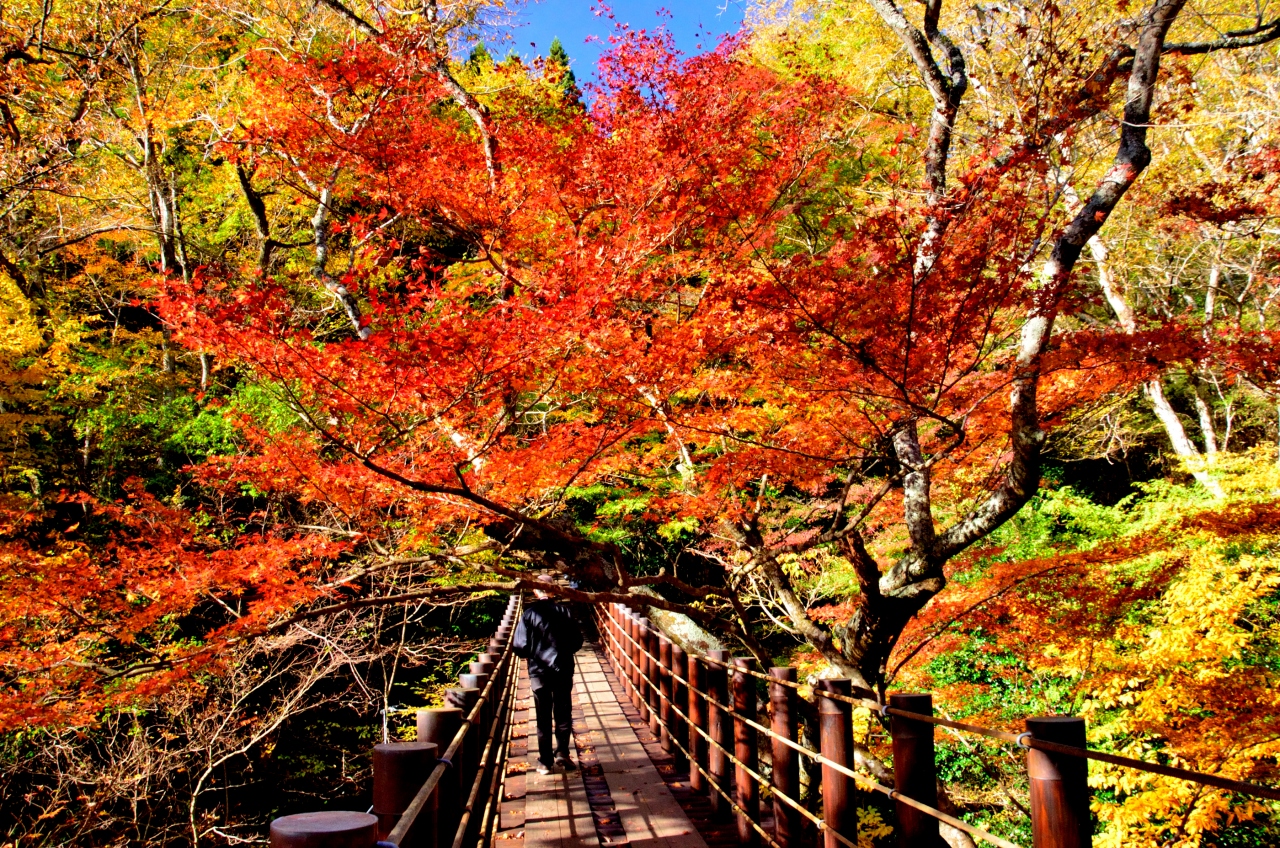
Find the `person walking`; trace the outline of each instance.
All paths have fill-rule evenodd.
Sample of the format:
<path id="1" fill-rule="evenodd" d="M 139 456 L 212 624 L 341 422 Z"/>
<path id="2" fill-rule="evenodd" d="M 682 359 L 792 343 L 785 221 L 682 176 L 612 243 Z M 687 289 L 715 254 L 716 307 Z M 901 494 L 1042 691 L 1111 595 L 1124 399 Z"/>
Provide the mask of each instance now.
<path id="1" fill-rule="evenodd" d="M 571 693 L 575 667 L 574 655 L 583 643 L 581 631 L 570 609 L 565 603 L 555 600 L 545 591 L 535 590 L 535 600 L 527 606 L 516 629 L 512 649 L 515 655 L 526 660 L 535 707 L 538 741 L 538 774 L 551 774 L 557 766 L 569 771 L 577 768 L 569 754 L 572 716 Z M 554 584 L 554 578 L 546 573 L 536 577 L 539 583 Z"/>

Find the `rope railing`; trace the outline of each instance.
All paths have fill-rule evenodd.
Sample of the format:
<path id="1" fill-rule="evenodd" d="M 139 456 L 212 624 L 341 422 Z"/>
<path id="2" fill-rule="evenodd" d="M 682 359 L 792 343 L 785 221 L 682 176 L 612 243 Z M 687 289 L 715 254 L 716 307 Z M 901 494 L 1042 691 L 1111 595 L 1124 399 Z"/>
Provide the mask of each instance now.
<path id="1" fill-rule="evenodd" d="M 972 826 L 935 808 L 920 803 L 872 779 L 826 757 L 752 720 L 705 694 L 699 696 L 728 715 L 770 738 L 781 742 L 818 763 L 831 768 L 864 786 L 929 814 L 957 828 L 1003 848 L 1020 848 L 1014 844 Z M 670 703 L 669 708 L 729 761 L 777 798 L 798 812 L 821 830 L 827 831 L 846 848 L 858 848 L 855 842 L 833 830 L 819 817 L 806 808 L 801 803 L 782 792 L 767 778 L 752 769 L 721 745 L 676 705 Z M 671 740 L 695 769 L 708 778 L 713 777 L 701 767 L 675 736 Z M 637 644 L 637 651 L 652 660 L 656 659 L 627 634 L 628 641 Z M 752 670 L 737 666 L 727 666 L 734 673 L 750 672 Z M 673 679 L 690 686 L 689 681 L 671 671 Z M 731 799 L 713 782 L 711 786 L 733 804 Z M 629 663 L 635 665 L 634 661 L 625 652 L 620 654 Z M 666 722 L 659 716 L 658 722 L 671 733 Z M 787 683 L 771 677 L 770 682 Z M 610 639 L 616 644 L 616 638 L 610 632 Z M 653 681 L 645 675 L 645 680 L 652 685 Z M 734 804 L 735 813 L 742 810 Z M 770 845 L 777 844 L 770 838 Z"/>
<path id="2" fill-rule="evenodd" d="M 370 813 L 330 812 L 284 816 L 271 823 L 272 848 L 300 848 L 321 843 L 339 848 L 445 848 L 483 848 L 491 843 L 491 835 L 500 807 L 497 799 L 505 779 L 505 764 L 510 751 L 510 717 L 515 708 L 518 676 L 510 638 L 520 610 L 520 597 L 513 596 L 489 645 L 459 678 L 460 687 L 445 691 L 446 708 L 418 710 L 418 742 L 381 743 L 374 748 L 373 765 L 374 803 Z"/>
<path id="3" fill-rule="evenodd" d="M 881 702 L 870 690 L 855 688 L 850 681 L 824 680 L 814 687 L 783 675 L 762 673 L 743 661 L 679 651 L 689 664 L 768 682 L 771 693 L 789 691 L 805 704 L 835 703 L 869 709 L 888 721 L 895 748 L 895 789 L 851 769 L 852 760 L 840 762 L 768 727 L 694 684 L 692 667 L 686 677 L 666 661 L 669 640 L 633 610 L 619 603 L 599 612 L 602 633 L 607 634 L 608 653 L 622 681 L 656 732 L 660 727 L 664 744 L 673 744 L 690 762 L 692 770 L 709 778 L 709 789 L 724 794 L 714 775 L 707 772 L 689 748 L 697 749 L 694 739 L 733 765 L 739 775 L 770 792 L 773 798 L 823 830 L 830 848 L 849 847 L 849 840 L 786 793 L 734 755 L 687 712 L 671 702 L 669 685 L 680 684 L 692 699 L 697 698 L 732 722 L 823 766 L 824 779 L 828 772 L 896 801 L 901 822 L 905 808 L 1004 848 L 1018 847 L 923 802 L 921 796 L 934 797 L 933 735 L 928 733 L 927 781 L 919 775 L 902 782 L 898 745 L 923 745 L 919 727 L 940 726 L 1017 746 L 1027 751 L 1034 845 L 1085 846 L 1091 843 L 1086 760 L 1095 760 L 1261 798 L 1280 801 L 1280 789 L 1088 749 L 1085 744 L 1083 719 L 1067 716 L 1028 718 L 1026 732 L 1014 733 L 934 716 L 929 695 L 891 695 L 888 703 Z M 666 717 L 685 722 L 693 731 L 686 749 Z M 903 792 L 904 783 L 914 783 L 923 791 Z M 908 757 L 917 772 L 920 757 Z M 733 810 L 741 817 L 745 811 L 736 804 Z"/>
<path id="4" fill-rule="evenodd" d="M 931 806 L 924 804 L 822 755 L 764 726 L 700 691 L 698 696 L 727 715 L 771 739 L 776 740 L 865 787 L 922 812 L 980 839 L 1003 848 L 1021 848 L 1015 844 L 987 832 Z M 833 829 L 799 802 L 777 789 L 770 780 L 749 767 L 721 745 L 675 704 L 665 704 L 724 757 L 778 799 L 795 810 L 847 848 L 858 848 L 856 843 Z M 762 675 L 752 669 L 711 660 L 711 663 L 734 673 L 765 679 L 772 684 L 786 685 L 791 682 Z M 657 720 L 692 767 L 710 779 L 711 775 L 703 769 L 670 731 L 668 723 L 659 716 Z M 623 634 L 639 654 L 656 663 L 661 661 L 641 645 L 628 632 Z M 636 668 L 647 683 L 657 686 L 624 650 L 616 653 Z M 712 779 L 711 786 L 728 800 L 736 812 L 743 812 Z M 693 689 L 688 680 L 668 669 L 671 678 Z M 599 629 L 607 634 L 617 651 L 617 638 L 608 626 Z M 771 845 L 780 848 L 753 820 L 752 824 Z M 822 692 L 821 698 L 834 693 Z M 853 700 L 844 697 L 835 700 L 846 701 Z M 629 678 L 622 674 L 623 680 L 629 682 Z"/>
<path id="5" fill-rule="evenodd" d="M 1035 749 L 1132 768 L 1270 800 L 1280 800 L 1280 789 L 1128 757 L 1037 739 L 1026 733 L 1014 733 L 930 715 L 925 715 L 897 708 L 873 699 L 824 692 L 823 697 L 867 708 L 884 716 L 896 716 L 986 737 L 1027 749 Z M 777 679 L 754 670 L 745 670 L 748 675 L 774 684 L 783 685 L 803 693 L 807 690 L 816 692 L 811 686 Z M 712 665 L 731 670 L 730 665 L 700 654 L 698 658 Z"/>
<path id="6" fill-rule="evenodd" d="M 940 726 L 1026 749 L 1034 847 L 1083 848 L 1091 843 L 1086 760 L 1094 760 L 1270 800 L 1280 800 L 1280 789 L 1087 749 L 1083 719 L 1066 716 L 1027 718 L 1027 732 L 1014 733 L 934 716 L 929 694 L 890 694 L 887 703 L 848 680 L 824 679 L 814 685 L 798 683 L 794 669 L 756 670 L 749 659 L 685 652 L 629 607 L 615 603 L 595 607 L 606 654 L 630 697 L 666 749 L 690 762 L 692 788 L 707 791 L 714 805 L 733 814 L 743 846 L 790 848 L 799 844 L 802 820 L 821 832 L 826 848 L 858 848 L 855 788 L 878 793 L 894 802 L 902 844 L 931 843 L 941 822 L 999 848 L 1020 847 L 938 808 L 932 727 Z M 370 813 L 334 812 L 286 816 L 272 822 L 272 845 L 281 848 L 305 845 L 316 832 L 340 848 L 489 848 L 493 843 L 511 745 L 518 676 L 510 642 L 521 600 L 513 596 L 489 647 L 446 694 L 447 708 L 418 711 L 418 742 L 384 743 L 374 748 L 374 805 Z M 888 723 L 894 751 L 893 788 L 855 769 L 851 708 L 868 708 Z M 821 768 L 822 815 L 800 802 L 799 756 Z M 803 704 L 806 718 L 821 727 L 817 751 L 800 743 L 795 717 Z M 773 728 L 757 720 L 757 694 L 748 677 L 769 684 Z M 773 744 L 772 778 L 756 765 L 761 738 Z M 762 795 L 774 803 L 773 833 L 760 822 L 759 805 Z"/>

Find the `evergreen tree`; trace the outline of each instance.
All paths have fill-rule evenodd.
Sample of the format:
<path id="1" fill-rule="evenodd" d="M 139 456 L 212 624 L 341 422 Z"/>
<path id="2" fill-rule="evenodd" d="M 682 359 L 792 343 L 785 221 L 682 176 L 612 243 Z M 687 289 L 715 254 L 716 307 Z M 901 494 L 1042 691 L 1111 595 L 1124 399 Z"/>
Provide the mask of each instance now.
<path id="1" fill-rule="evenodd" d="M 493 60 L 485 45 L 479 42 L 472 50 L 469 55 L 467 63 L 474 71 L 478 71 L 487 65 L 491 65 Z"/>
<path id="2" fill-rule="evenodd" d="M 576 78 L 570 67 L 570 59 L 558 37 L 551 42 L 548 57 L 548 70 L 553 66 L 558 66 L 563 70 L 557 84 L 566 98 L 577 101 L 581 95 L 576 84 Z"/>

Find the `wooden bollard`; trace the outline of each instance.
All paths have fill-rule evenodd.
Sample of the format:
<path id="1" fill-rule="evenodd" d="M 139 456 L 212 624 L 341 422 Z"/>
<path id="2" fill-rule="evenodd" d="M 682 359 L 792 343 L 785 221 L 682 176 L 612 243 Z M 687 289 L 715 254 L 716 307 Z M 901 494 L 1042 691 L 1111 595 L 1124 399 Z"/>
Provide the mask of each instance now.
<path id="1" fill-rule="evenodd" d="M 275 819 L 270 826 L 270 848 L 374 848 L 378 838 L 377 833 L 378 820 L 376 816 L 359 812 L 331 811 L 290 815 Z"/>
<path id="2" fill-rule="evenodd" d="M 823 696 L 830 694 L 849 696 L 852 690 L 852 681 L 847 679 L 826 679 L 819 682 L 817 694 L 819 698 L 820 752 L 823 757 L 852 771 L 855 764 L 852 734 L 851 703 Z M 825 763 L 822 768 L 822 791 L 824 820 L 829 830 L 824 830 L 824 848 L 843 848 L 831 831 L 839 834 L 851 842 L 857 844 L 857 816 L 854 781 Z"/>
<path id="3" fill-rule="evenodd" d="M 378 839 L 385 840 L 431 773 L 437 762 L 438 747 L 435 742 L 408 742 L 384 743 L 375 745 L 373 755 L 373 800 L 372 813 L 378 818 Z M 416 816 L 410 839 L 401 844 L 400 848 L 434 848 L 438 793 L 432 793 L 432 797 Z"/>
<path id="4" fill-rule="evenodd" d="M 688 700 L 687 685 L 688 665 L 687 654 L 681 646 L 673 643 L 671 650 L 671 677 L 672 693 L 671 700 L 673 707 L 670 718 L 671 737 L 679 744 L 673 744 L 671 750 L 677 770 L 682 770 L 687 764 L 687 760 L 680 747 L 687 742 L 687 725 L 685 719 L 681 717 L 680 713 L 688 714 Z"/>
<path id="5" fill-rule="evenodd" d="M 774 788 L 773 809 L 775 821 L 775 840 L 780 848 L 790 848 L 801 845 L 803 821 L 800 811 L 778 798 L 778 792 L 798 801 L 800 796 L 799 755 L 797 751 L 774 737 L 771 741 L 772 771 L 772 784 Z M 798 740 L 797 723 L 796 689 L 786 684 L 797 682 L 797 669 L 790 667 L 775 667 L 770 669 L 770 676 L 776 681 L 769 684 L 771 715 L 771 729 L 777 736 L 794 741 Z"/>
<path id="6" fill-rule="evenodd" d="M 895 790 L 905 796 L 934 808 L 938 806 L 935 757 L 934 726 L 928 723 L 892 714 L 890 721 L 893 755 Z M 895 802 L 897 821 L 898 845 L 902 848 L 942 848 L 944 844 L 940 836 L 938 820 L 901 802 Z M 931 694 L 889 694 L 889 706 L 905 711 L 931 716 L 933 712 Z"/>
<path id="7" fill-rule="evenodd" d="M 435 793 L 437 797 L 436 831 L 435 842 L 438 848 L 448 848 L 452 845 L 465 799 L 461 799 L 461 777 L 456 760 L 462 753 L 458 753 L 452 766 L 445 771 Z M 417 738 L 419 742 L 431 742 L 437 745 L 437 757 L 443 757 L 462 725 L 464 714 L 460 708 L 447 707 L 421 710 L 417 714 Z"/>
<path id="8" fill-rule="evenodd" d="M 674 749 L 670 732 L 672 713 L 672 679 L 671 674 L 672 652 L 672 644 L 669 638 L 662 634 L 657 634 L 658 650 L 657 655 L 659 659 L 658 675 L 659 695 L 659 742 L 664 751 L 669 753 Z"/>
<path id="9" fill-rule="evenodd" d="M 645 647 L 646 649 L 645 662 L 646 676 L 650 682 L 647 693 L 647 700 L 649 723 L 650 730 L 655 738 L 660 738 L 661 732 L 660 720 L 661 716 L 661 697 L 660 684 L 661 670 L 659 660 L 659 632 L 649 619 L 645 619 L 646 633 Z"/>
<path id="10" fill-rule="evenodd" d="M 759 772 L 756 731 L 741 718 L 733 718 L 734 754 L 739 763 L 735 767 L 736 798 L 739 809 L 736 814 L 738 838 L 742 845 L 754 846 L 759 843 L 758 834 L 751 823 L 759 818 L 759 785 L 750 772 Z M 754 669 L 755 661 L 751 658 L 738 657 L 733 660 L 733 671 L 731 679 L 732 705 L 738 716 L 754 719 L 758 712 L 756 690 L 753 677 L 746 673 Z"/>
<path id="11" fill-rule="evenodd" d="M 1086 848 L 1091 845 L 1092 825 L 1089 808 L 1089 791 L 1087 783 L 1087 761 L 1079 757 L 1030 749 L 1027 753 L 1027 768 L 1029 777 L 1033 844 L 1035 848 Z M 1086 727 L 1084 718 L 1068 716 L 1047 716 L 1026 719 L 1026 727 L 1033 739 L 1082 748 L 1086 748 Z"/>
<path id="12" fill-rule="evenodd" d="M 722 664 L 727 664 L 729 657 L 728 651 L 716 649 L 708 652 L 708 658 L 715 662 L 708 663 L 706 692 L 707 696 L 708 728 L 711 735 L 708 756 L 708 769 L 710 780 L 708 795 L 713 811 L 722 816 L 730 813 L 730 807 L 717 789 L 727 794 L 732 790 L 728 776 L 729 761 L 721 750 L 731 750 L 733 745 L 732 726 L 729 716 L 712 701 L 728 705 L 728 691 L 727 672 Z"/>
<path id="13" fill-rule="evenodd" d="M 696 792 L 706 791 L 708 787 L 703 773 L 697 766 L 704 770 L 708 768 L 707 743 L 699 731 L 706 731 L 709 726 L 706 700 L 702 694 L 706 688 L 707 666 L 701 658 L 695 655 L 688 658 L 688 679 L 689 683 L 688 700 L 689 727 L 688 732 L 688 747 L 694 762 L 690 764 L 690 787 Z"/>

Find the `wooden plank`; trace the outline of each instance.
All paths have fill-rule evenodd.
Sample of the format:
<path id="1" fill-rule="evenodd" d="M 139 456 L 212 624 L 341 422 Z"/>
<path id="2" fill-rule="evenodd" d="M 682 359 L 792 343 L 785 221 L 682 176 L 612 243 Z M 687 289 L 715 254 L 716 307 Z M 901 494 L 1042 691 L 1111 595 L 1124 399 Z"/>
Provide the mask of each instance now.
<path id="1" fill-rule="evenodd" d="M 599 760 L 630 845 L 634 848 L 706 848 L 706 844 L 672 795 L 632 729 L 614 695 L 595 654 L 579 654 L 578 696 L 593 747 Z"/>
<path id="2" fill-rule="evenodd" d="M 525 806 L 524 843 L 527 848 L 598 848 L 600 844 L 584 787 L 580 776 L 577 772 L 542 775 L 536 772 L 537 745 L 536 715 L 532 708 L 527 711 L 527 743 L 525 783 Z"/>

